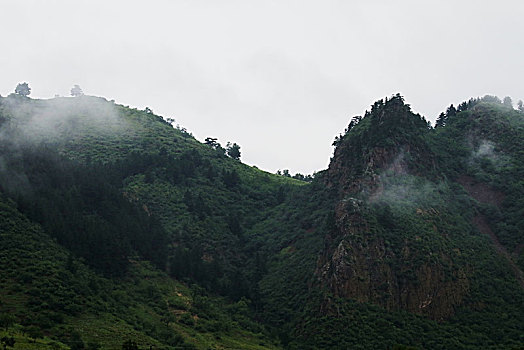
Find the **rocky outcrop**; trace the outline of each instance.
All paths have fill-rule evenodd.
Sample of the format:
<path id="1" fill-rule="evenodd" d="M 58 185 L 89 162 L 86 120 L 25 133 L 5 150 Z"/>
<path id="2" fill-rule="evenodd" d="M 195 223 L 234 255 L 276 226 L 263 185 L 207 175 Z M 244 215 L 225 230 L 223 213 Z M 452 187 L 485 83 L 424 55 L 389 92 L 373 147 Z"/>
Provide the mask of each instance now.
<path id="1" fill-rule="evenodd" d="M 397 253 L 385 245 L 384 239 L 369 232 L 368 224 L 358 213 L 363 203 L 353 198 L 347 198 L 339 203 L 336 210 L 336 229 L 334 235 L 329 237 L 332 243 L 339 241 L 334 247 L 325 251 L 318 262 L 316 274 L 318 279 L 335 297 L 350 298 L 362 302 L 367 302 L 379 305 L 389 310 L 404 310 L 417 314 L 425 315 L 433 319 L 442 320 L 452 316 L 470 289 L 466 270 L 453 266 L 452 259 L 441 251 L 438 261 L 446 261 L 446 269 L 440 264 L 427 262 L 426 259 L 421 259 L 420 253 L 411 249 L 408 240 Z"/>
<path id="2" fill-rule="evenodd" d="M 462 303 L 469 291 L 468 268 L 454 265 L 453 253 L 437 246 L 432 248 L 431 256 L 425 251 L 420 250 L 420 245 L 411 243 L 420 239 L 415 232 L 407 232 L 402 236 L 404 240 L 392 247 L 380 232 L 373 229 L 363 213 L 373 203 L 379 201 L 387 189 L 384 177 L 425 176 L 435 168 L 433 158 L 423 140 L 417 136 L 424 132 L 424 123 L 404 105 L 394 100 L 393 107 L 387 106 L 393 102 L 387 101 L 376 105 L 360 124 L 353 126 L 354 130 L 339 139 L 325 178 L 326 184 L 338 198 L 334 215 L 336 223 L 325 239 L 325 248 L 318 261 L 316 272 L 317 280 L 335 297 L 350 298 L 362 302 L 377 304 L 389 310 L 403 310 L 441 320 L 449 318 Z M 413 215 L 425 215 L 423 209 L 413 210 Z M 439 220 L 434 212 L 429 220 Z M 387 122 L 391 127 L 384 131 L 384 126 Z M 434 236 L 443 235 L 435 229 Z M 387 140 L 377 138 L 381 133 Z M 403 125 L 402 130 L 396 125 Z"/>
<path id="3" fill-rule="evenodd" d="M 471 197 L 483 204 L 488 204 L 499 207 L 504 200 L 505 196 L 502 192 L 496 190 L 487 184 L 477 181 L 471 177 L 463 175 L 457 179 L 457 182 L 461 184 Z M 524 273 L 516 263 L 511 255 L 505 247 L 500 242 L 497 236 L 493 231 L 484 216 L 480 213 L 473 217 L 472 223 L 478 230 L 480 232 L 489 236 L 499 255 L 508 263 L 512 270 L 515 277 L 522 289 L 524 289 Z"/>
<path id="4" fill-rule="evenodd" d="M 499 207 L 505 199 L 505 195 L 501 192 L 496 190 L 490 186 L 484 183 L 476 181 L 475 179 L 469 176 L 463 175 L 458 177 L 456 181 L 461 185 L 462 185 L 469 195 L 479 202 L 481 203 L 493 205 Z"/>

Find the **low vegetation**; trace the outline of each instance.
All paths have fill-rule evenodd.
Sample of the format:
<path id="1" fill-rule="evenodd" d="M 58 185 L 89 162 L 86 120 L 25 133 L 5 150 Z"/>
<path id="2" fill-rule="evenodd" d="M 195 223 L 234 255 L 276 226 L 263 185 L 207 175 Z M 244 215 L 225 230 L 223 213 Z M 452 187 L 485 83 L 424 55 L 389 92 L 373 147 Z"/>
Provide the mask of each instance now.
<path id="1" fill-rule="evenodd" d="M 272 175 L 240 163 L 240 146 L 231 142 L 224 149 L 211 138 L 204 145 L 183 128 L 175 127 L 148 109 L 141 111 L 86 95 L 42 101 L 18 94 L 0 99 L 0 318 L 2 345 L 7 349 L 181 349 L 278 349 L 368 348 L 385 349 L 487 349 L 518 348 L 524 344 L 523 249 L 523 113 L 492 97 L 471 100 L 446 110 L 434 128 L 422 117 L 413 113 L 400 95 L 376 102 L 363 117 L 354 117 L 345 133 L 337 137 L 331 167 L 312 176 Z"/>

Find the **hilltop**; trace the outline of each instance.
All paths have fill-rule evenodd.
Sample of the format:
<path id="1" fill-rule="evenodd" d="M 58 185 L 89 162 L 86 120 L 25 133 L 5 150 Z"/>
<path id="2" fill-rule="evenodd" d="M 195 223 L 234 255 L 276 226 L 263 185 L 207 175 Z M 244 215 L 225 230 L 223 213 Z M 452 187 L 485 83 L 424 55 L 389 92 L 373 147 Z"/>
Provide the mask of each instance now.
<path id="1" fill-rule="evenodd" d="M 125 341 L 138 343 L 139 348 L 218 348 L 241 349 L 284 348 L 421 348 L 444 349 L 517 348 L 524 344 L 524 258 L 522 234 L 524 114 L 491 97 L 467 101 L 442 113 L 435 129 L 398 95 L 375 102 L 364 115 L 353 118 L 345 132 L 336 138 L 329 168 L 316 174 L 311 183 L 260 171 L 226 155 L 222 147 L 198 142 L 184 129 L 175 127 L 148 109 L 141 111 L 89 96 L 36 100 L 14 95 L 0 99 L 0 195 L 2 264 L 0 310 L 6 334 L 15 338 L 18 348 L 121 348 Z"/>

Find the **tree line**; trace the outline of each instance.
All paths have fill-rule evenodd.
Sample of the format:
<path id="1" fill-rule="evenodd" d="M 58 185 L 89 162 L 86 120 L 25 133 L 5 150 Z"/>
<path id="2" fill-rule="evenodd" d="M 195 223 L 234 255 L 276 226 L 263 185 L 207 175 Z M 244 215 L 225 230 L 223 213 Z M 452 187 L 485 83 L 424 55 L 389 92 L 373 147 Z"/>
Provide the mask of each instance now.
<path id="1" fill-rule="evenodd" d="M 15 94 L 20 96 L 27 97 L 31 94 L 31 88 L 27 82 L 18 83 L 14 91 Z M 76 97 L 84 95 L 83 91 L 79 85 L 75 84 L 71 89 L 70 91 L 70 95 L 74 97 Z"/>

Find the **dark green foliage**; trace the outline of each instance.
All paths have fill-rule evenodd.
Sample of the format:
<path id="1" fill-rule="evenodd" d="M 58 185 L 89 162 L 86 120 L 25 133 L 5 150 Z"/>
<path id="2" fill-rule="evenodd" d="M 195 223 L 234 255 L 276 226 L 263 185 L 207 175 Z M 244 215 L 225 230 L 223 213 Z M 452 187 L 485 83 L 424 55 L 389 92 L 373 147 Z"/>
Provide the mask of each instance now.
<path id="1" fill-rule="evenodd" d="M 16 342 L 14 338 L 12 337 L 5 336 L 0 339 L 0 340 L 3 346 L 4 350 L 5 350 L 9 347 L 14 347 L 14 346 Z"/>
<path id="2" fill-rule="evenodd" d="M 31 92 L 31 88 L 29 87 L 28 83 L 24 82 L 25 83 L 20 83 L 16 86 L 15 90 L 15 94 L 17 94 L 25 97 L 29 96 Z"/>
<path id="3" fill-rule="evenodd" d="M 351 127 L 348 127 L 346 134 L 341 136 L 336 143 L 335 157 L 345 166 L 345 171 L 349 176 L 347 180 L 353 181 L 364 175 L 372 156 L 377 152 L 381 153 L 377 158 L 382 161 L 397 159 L 402 162 L 404 157 L 409 157 L 406 161 L 412 167 L 411 171 L 417 171 L 417 167 L 430 167 L 432 163 L 432 155 L 429 149 L 425 137 L 430 132 L 430 125 L 422 116 L 413 113 L 409 105 L 404 103 L 403 97 L 398 94 L 378 101 L 371 106 L 371 110 L 366 112 L 363 118 L 357 118 L 354 123 L 350 123 Z M 336 183 L 341 180 L 333 177 L 331 181 Z M 330 176 L 338 176 L 342 173 L 331 173 Z M 376 166 L 386 166 L 380 163 Z"/>
<path id="4" fill-rule="evenodd" d="M 203 346 L 230 341 L 230 333 L 223 342 L 218 335 L 209 338 L 209 332 L 232 332 L 240 345 L 263 340 L 270 345 L 267 335 L 260 333 L 254 338 L 244 327 L 250 322 L 256 325 L 248 327 L 262 333 L 264 328 L 251 320 L 242 326 L 234 322 L 224 309 L 229 301 L 204 292 L 208 305 L 213 305 L 214 313 L 205 307 L 192 310 L 190 296 L 172 303 L 201 317 L 189 327 L 171 318 L 166 328 L 165 319 L 172 311 L 165 301 L 167 291 L 150 281 L 148 287 L 137 291 L 134 281 L 128 281 L 146 258 L 162 270 L 166 268 L 167 255 L 182 259 L 179 270 L 174 263 L 168 270 L 178 272 L 185 281 L 200 281 L 210 291 L 226 295 L 250 292 L 244 287 L 234 291 L 239 284 L 248 284 L 228 260 L 234 258 L 239 265 L 241 258 L 222 249 L 228 256 L 212 256 L 209 247 L 231 244 L 230 237 L 235 237 L 234 249 L 239 248 L 244 222 L 240 219 L 246 203 L 239 202 L 231 207 L 238 199 L 249 200 L 252 207 L 259 204 L 254 198 L 263 198 L 266 191 L 270 197 L 273 180 L 269 179 L 246 194 L 245 190 L 253 180 L 248 176 L 255 174 L 265 179 L 267 175 L 260 176 L 256 170 L 239 166 L 238 162 L 215 154 L 170 127 L 170 134 L 164 137 L 176 142 L 177 148 L 156 147 L 154 143 L 132 141 L 137 151 L 127 152 L 127 148 L 119 145 L 95 151 L 100 143 L 112 144 L 103 133 L 96 136 L 95 141 L 76 148 L 81 140 L 67 145 L 61 138 L 24 143 L 13 142 L 16 138 L 2 138 L 1 161 L 7 171 L 0 174 L 1 190 L 17 201 L 18 209 L 44 227 L 45 234 L 38 225 L 9 221 L 16 215 L 9 209 L 2 218 L 1 252 L 2 277 L 17 282 L 7 292 L 28 300 L 17 304 L 17 323 L 30 324 L 72 346 L 85 346 L 71 339 L 72 329 L 67 326 L 88 315 L 98 315 L 102 321 L 114 316 L 144 336 L 153 337 L 150 343 L 193 348 L 184 339 L 197 337 Z M 0 115 L 11 136 L 24 133 L 9 123 L 12 111 L 22 104 L 38 104 L 35 100 L 19 101 L 0 98 Z M 163 194 L 155 186 L 170 186 L 178 194 L 174 212 L 158 200 Z M 139 123 L 166 124 L 151 113 L 124 111 L 128 118 L 146 117 Z M 190 265 L 176 249 L 170 250 L 169 242 L 180 242 L 181 252 L 189 251 Z M 135 186 L 136 181 L 146 185 L 151 197 L 143 196 Z M 50 242 L 49 235 L 69 249 L 64 253 Z M 0 312 L 11 312 L 14 306 L 11 299 L 7 302 Z M 107 276 L 103 277 L 86 269 L 85 263 Z M 93 99 L 85 96 L 73 103 L 81 105 Z M 96 331 L 91 329 L 84 340 L 89 344 Z M 185 205 L 180 187 L 188 190 Z M 217 235 L 208 237 L 200 233 L 206 231 Z M 224 160 L 229 162 L 227 166 L 216 165 Z M 221 174 L 225 174 L 230 189 L 224 182 Z M 166 130 L 160 128 L 155 140 Z M 159 223 L 156 218 L 160 212 L 163 222 Z M 267 197 L 268 206 L 274 202 Z M 36 258 L 44 263 L 34 264 Z M 120 325 L 114 332 L 120 334 Z M 182 327 L 182 333 L 173 331 Z M 245 180 L 240 182 L 240 172 Z M 224 196 L 228 205 L 223 205 Z"/>
<path id="5" fill-rule="evenodd" d="M 110 104 L 120 119 L 99 121 L 85 110 L 85 118 L 66 118 L 55 126 L 56 135 L 21 143 L 2 138 L 0 185 L 1 314 L 13 314 L 15 327 L 26 326 L 76 348 L 121 347 L 123 342 L 133 348 L 244 348 L 337 349 L 492 349 L 522 346 L 524 302 L 516 271 L 524 265 L 524 254 L 521 249 L 523 226 L 522 114 L 492 96 L 451 105 L 440 117 L 434 130 L 422 116 L 413 113 L 400 94 L 376 102 L 363 117 L 354 117 L 343 135 L 337 137 L 333 169 L 309 177 L 284 171 L 275 176 L 241 164 L 228 147 L 228 158 L 216 138 L 207 138 L 205 146 L 150 111 L 138 111 L 85 96 L 64 101 L 67 110 L 78 111 L 85 104 L 103 109 Z M 381 301 L 390 298 L 386 282 L 371 292 L 382 297 L 365 304 L 336 294 L 319 267 L 340 244 L 383 254 L 366 260 L 366 264 L 386 266 L 398 285 L 409 294 L 425 281 L 417 269 L 423 266 L 439 272 L 438 291 L 457 279 L 458 269 L 467 277 L 467 290 L 448 316 L 437 321 L 394 307 L 382 307 Z M 0 99 L 0 126 L 8 135 L 26 135 L 18 126 L 31 119 L 19 111 L 36 111 L 48 103 L 14 96 Z M 474 196 L 479 187 L 494 194 L 487 202 Z M 501 247 L 494 244 L 479 216 L 493 232 Z M 111 340 L 95 338 L 112 328 Z M 116 124 L 122 128 L 108 132 Z"/>
<path id="6" fill-rule="evenodd" d="M 276 174 L 279 175 L 286 177 L 291 177 L 291 175 L 288 169 L 283 169 L 285 170 L 280 171 L 282 170 L 277 170 Z"/>
<path id="7" fill-rule="evenodd" d="M 233 171 L 225 171 L 223 174 L 223 181 L 226 186 L 227 187 L 231 189 L 231 188 L 235 188 L 240 182 L 240 178 L 236 170 L 231 170 Z"/>
<path id="8" fill-rule="evenodd" d="M 44 335 L 40 327 L 33 325 L 31 325 L 25 328 L 25 332 L 28 336 L 34 340 L 41 338 L 43 338 Z"/>
<path id="9" fill-rule="evenodd" d="M 228 142 L 226 146 L 226 151 L 227 155 L 236 160 L 240 160 L 241 153 L 240 152 L 240 146 L 237 144 Z"/>
<path id="10" fill-rule="evenodd" d="M 439 156 L 440 167 L 450 178 L 456 178 L 461 175 L 467 175 L 473 178 L 486 191 L 496 191 L 500 192 L 498 207 L 483 212 L 498 233 L 499 238 L 510 250 L 514 250 L 520 242 L 519 236 L 523 226 L 520 213 L 523 203 L 521 199 L 524 188 L 518 179 L 522 177 L 524 169 L 524 161 L 520 153 L 522 143 L 524 139 L 522 131 L 523 120 L 519 113 L 503 105 L 499 100 L 494 103 L 484 103 L 495 99 L 485 96 L 482 103 L 477 103 L 474 108 L 457 114 L 455 118 L 449 119 L 448 126 L 432 138 L 433 148 Z"/>
<path id="11" fill-rule="evenodd" d="M 217 155 L 223 156 L 226 152 L 226 149 L 223 148 L 220 143 L 217 142 L 217 138 L 207 137 L 205 140 L 205 144 L 217 151 Z M 240 156 L 240 152 L 238 152 L 238 156 Z M 234 153 L 235 155 L 237 154 L 235 153 Z"/>
<path id="12" fill-rule="evenodd" d="M 266 312 L 273 317 L 269 322 L 279 325 L 281 342 L 292 348 L 363 348 L 390 349 L 401 344 L 406 347 L 440 349 L 504 348 L 518 345 L 521 338 L 524 313 L 522 292 L 508 261 L 497 252 L 487 235 L 479 235 L 478 228 L 471 222 L 481 209 L 462 187 L 452 181 L 466 174 L 478 176 L 477 182 L 489 181 L 489 185 L 500 189 L 511 186 L 511 190 L 503 190 L 508 198 L 500 204 L 504 210 L 492 209 L 485 214 L 500 239 L 513 232 L 508 250 L 523 240 L 511 228 L 519 225 L 506 225 L 523 216 L 517 213 L 524 206 L 516 196 L 522 197 L 524 190 L 517 178 L 522 175 L 522 162 L 518 144 L 522 144 L 522 119 L 494 99 L 471 100 L 460 105 L 457 111 L 452 105 L 443 115 L 437 132 L 431 130 L 425 121 L 411 113 L 400 97 L 395 96 L 392 103 L 380 101 L 361 119 L 350 127 L 348 133 L 337 140 L 335 156 L 345 160 L 338 165 L 345 167 L 343 176 L 357 182 L 367 175 L 364 171 L 370 158 L 362 157 L 376 152 L 387 155 L 385 162 L 375 164 L 383 192 L 372 204 L 364 206 L 359 214 L 364 217 L 367 226 L 362 235 L 351 237 L 365 246 L 373 246 L 381 239 L 390 255 L 386 263 L 395 270 L 400 283 L 418 283 L 413 268 L 426 263 L 444 271 L 452 271 L 461 265 L 470 271 L 470 291 L 464 306 L 456 311 L 456 315 L 443 323 L 435 323 L 425 318 L 402 312 L 387 311 L 379 307 L 338 299 L 320 286 L 318 291 L 310 287 L 310 298 L 292 298 L 313 283 L 304 277 L 302 286 L 292 284 L 299 265 L 294 259 L 305 253 L 306 249 L 296 249 L 296 243 L 282 250 L 272 268 L 263 280 Z M 328 213 L 326 223 L 327 240 L 323 243 L 334 250 L 342 237 L 336 237 L 336 226 Z M 400 151 L 403 155 L 401 171 L 390 171 L 390 165 Z M 504 324 L 494 329 L 489 321 L 501 314 L 505 315 Z M 291 214 L 298 205 L 295 201 L 292 207 L 281 208 L 287 215 L 285 222 L 289 222 Z M 365 202 L 370 194 L 365 187 L 361 192 L 352 194 Z M 412 256 L 406 262 L 401 256 L 407 244 Z M 329 182 L 336 183 L 344 178 L 330 172 Z M 434 218 L 414 213 L 434 212 Z M 313 266 L 305 276 L 313 276 Z M 483 100 L 495 100 L 496 106 Z M 291 276 L 283 273 L 289 270 L 293 271 Z M 315 253 L 311 253 L 308 259 L 314 259 Z M 331 302 L 318 302 L 324 298 Z M 306 211 L 300 210 L 304 219 Z M 492 276 L 502 276 L 494 281 Z M 485 305 L 479 310 L 478 303 Z M 309 244 L 320 248 L 319 244 Z"/>
<path id="13" fill-rule="evenodd" d="M 455 108 L 452 103 L 447 109 L 446 112 L 446 116 L 449 117 L 455 117 L 457 112 L 456 108 Z"/>
<path id="14" fill-rule="evenodd" d="M 304 175 L 300 173 L 296 173 L 296 174 L 291 177 L 293 178 L 302 181 L 308 182 L 312 182 L 314 177 L 314 173 L 313 175 Z"/>
<path id="15" fill-rule="evenodd" d="M 86 349 L 89 350 L 98 350 L 102 348 L 102 346 L 97 342 L 88 342 L 87 345 Z"/>
<path id="16" fill-rule="evenodd" d="M 7 313 L 0 313 L 0 327 L 4 328 L 6 332 L 12 325 L 13 325 L 15 321 L 15 317 L 11 314 Z"/>
<path id="17" fill-rule="evenodd" d="M 211 146 L 209 147 L 215 148 L 220 147 L 220 144 L 216 141 L 218 140 L 217 138 L 207 137 L 205 140 L 205 144 Z"/>
<path id="18" fill-rule="evenodd" d="M 441 113 L 437 119 L 436 122 L 435 126 L 436 128 L 445 126 L 446 124 L 447 114 L 443 113 Z"/>
<path id="19" fill-rule="evenodd" d="M 72 330 L 67 336 L 66 338 L 62 340 L 63 342 L 71 347 L 71 350 L 81 350 L 85 349 L 85 344 L 79 332 L 75 330 Z"/>
<path id="20" fill-rule="evenodd" d="M 165 323 L 159 317 L 157 321 L 153 318 L 145 323 L 143 314 L 136 308 L 150 307 L 157 312 L 172 312 L 166 309 L 165 290 L 160 289 L 158 281 L 149 276 L 137 275 L 134 264 L 122 279 L 107 279 L 99 277 L 88 271 L 83 263 L 60 249 L 36 225 L 32 225 L 12 208 L 0 201 L 0 244 L 2 271 L 1 278 L 18 281 L 16 285 L 7 284 L 7 288 L 1 290 L 9 296 L 1 298 L 4 302 L 0 309 L 1 314 L 18 304 L 12 302 L 9 295 L 29 292 L 27 303 L 16 306 L 18 323 L 34 325 L 33 330 L 50 334 L 66 343 L 73 345 L 71 337 L 74 330 L 59 324 L 67 320 L 67 324 L 86 313 L 94 313 L 97 318 L 107 318 L 103 313 L 110 312 L 135 325 L 140 332 L 146 333 L 165 344 L 188 347 L 187 343 L 171 329 L 165 329 Z M 216 317 L 221 317 L 223 323 L 236 332 L 238 328 L 225 313 L 223 308 L 226 301 L 217 302 L 213 297 L 206 297 L 209 304 L 214 305 L 215 313 L 211 316 L 207 307 L 201 313 L 208 315 L 193 327 L 216 323 Z M 168 303 L 173 306 L 180 305 L 174 309 L 190 309 L 188 302 L 175 296 L 175 301 Z M 89 346 L 89 337 L 100 332 L 96 328 L 87 333 L 87 339 L 82 336 Z M 207 328 L 201 328 L 199 332 L 207 332 Z M 119 285 L 129 279 L 128 284 Z"/>
<path id="21" fill-rule="evenodd" d="M 374 146 L 378 146 L 387 145 L 393 142 L 398 144 L 407 141 L 412 142 L 416 141 L 416 136 L 420 137 L 424 130 L 428 128 L 428 124 L 426 120 L 419 115 L 412 115 L 409 104 L 405 104 L 403 97 L 398 94 L 388 99 L 380 100 L 374 103 L 370 111 L 365 114 L 363 119 L 370 119 L 371 123 L 370 128 L 370 132 L 373 136 L 368 141 L 375 143 Z"/>
<path id="22" fill-rule="evenodd" d="M 150 260 L 162 269 L 166 263 L 166 234 L 158 222 L 139 206 L 123 196 L 121 190 L 121 175 L 113 167 L 99 166 L 88 166 L 70 161 L 59 156 L 49 149 L 4 147 L 2 151 L 10 169 L 17 171 L 25 178 L 25 183 L 13 183 L 11 178 L 1 176 L 0 187 L 18 201 L 20 210 L 39 223 L 62 244 L 72 250 L 75 254 L 84 258 L 96 269 L 109 274 L 122 274 L 126 269 L 128 258 L 135 251 Z"/>
<path id="23" fill-rule="evenodd" d="M 127 340 L 123 342 L 122 346 L 122 350 L 137 350 L 139 349 L 137 344 L 135 341 L 131 340 Z"/>

